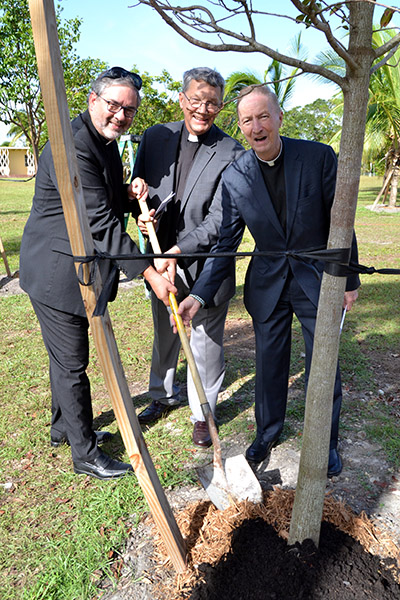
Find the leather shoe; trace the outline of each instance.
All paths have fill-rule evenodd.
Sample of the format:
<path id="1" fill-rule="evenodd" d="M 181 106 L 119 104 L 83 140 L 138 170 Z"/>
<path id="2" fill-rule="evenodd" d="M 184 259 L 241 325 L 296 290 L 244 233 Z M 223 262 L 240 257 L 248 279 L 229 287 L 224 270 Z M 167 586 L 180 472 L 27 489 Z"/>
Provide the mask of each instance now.
<path id="1" fill-rule="evenodd" d="M 101 444 L 111 440 L 112 436 L 111 432 L 105 431 L 94 431 L 97 439 L 97 444 Z M 60 438 L 51 437 L 50 445 L 53 447 L 59 447 L 64 444 L 71 445 L 66 435 L 64 435 Z"/>
<path id="2" fill-rule="evenodd" d="M 248 462 L 259 463 L 265 460 L 269 455 L 274 445 L 276 444 L 277 440 L 267 441 L 263 441 L 262 439 L 256 438 L 254 441 L 246 451 L 245 456 Z"/>
<path id="3" fill-rule="evenodd" d="M 201 447 L 210 447 L 212 443 L 207 424 L 205 421 L 196 421 L 194 425 L 192 437 L 194 445 Z"/>
<path id="4" fill-rule="evenodd" d="M 337 449 L 331 449 L 329 453 L 328 471 L 327 474 L 328 478 L 330 478 L 338 475 L 341 473 L 343 466 L 342 461 Z"/>
<path id="5" fill-rule="evenodd" d="M 124 463 L 113 459 L 107 455 L 101 452 L 100 454 L 91 461 L 74 461 L 73 464 L 75 473 L 88 475 L 100 479 L 107 479 L 120 477 L 129 472 L 133 472 L 133 468 L 130 464 Z"/>
<path id="6" fill-rule="evenodd" d="M 155 422 L 162 416 L 167 413 L 175 407 L 172 405 L 167 405 L 163 404 L 156 400 L 153 400 L 149 406 L 138 415 L 139 423 L 144 425 Z"/>

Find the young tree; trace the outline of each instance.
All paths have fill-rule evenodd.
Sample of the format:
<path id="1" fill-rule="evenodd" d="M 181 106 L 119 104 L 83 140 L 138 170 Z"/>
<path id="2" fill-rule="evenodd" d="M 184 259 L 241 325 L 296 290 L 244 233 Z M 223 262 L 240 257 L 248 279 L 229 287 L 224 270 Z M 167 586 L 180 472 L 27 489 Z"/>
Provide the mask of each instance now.
<path id="1" fill-rule="evenodd" d="M 215 51 L 260 52 L 278 61 L 299 69 L 305 73 L 316 74 L 336 83 L 343 91 L 343 119 L 335 199 L 331 215 L 331 227 L 327 249 L 350 249 L 357 201 L 368 98 L 368 91 L 372 65 L 382 56 L 381 61 L 374 68 L 385 63 L 400 43 L 400 33 L 378 47 L 374 47 L 372 43 L 374 9 L 376 5 L 373 0 L 346 0 L 332 4 L 322 0 L 291 0 L 292 12 L 280 17 L 296 21 L 301 26 L 319 31 L 333 50 L 346 64 L 345 74 L 341 74 L 322 66 L 275 51 L 257 38 L 256 20 L 262 16 L 272 18 L 278 16 L 267 11 L 265 2 L 248 0 L 205 0 L 200 7 L 181 0 L 179 5 L 174 5 L 168 0 L 138 0 L 139 3 L 153 8 L 166 23 L 193 45 Z M 346 277 L 338 277 L 325 273 L 322 282 L 315 334 L 314 349 L 307 394 L 302 453 L 289 538 L 289 543 L 310 538 L 318 545 L 325 492 L 333 391 L 339 346 L 339 328 Z M 381 21 L 381 28 L 388 25 L 396 9 L 385 9 Z M 240 32 L 228 26 L 237 22 L 237 17 L 241 17 Z M 348 34 L 342 41 L 334 33 L 340 30 Z M 242 33 L 247 24 L 247 33 Z M 342 262 L 348 262 L 348 255 Z"/>
<path id="2" fill-rule="evenodd" d="M 40 150 L 47 139 L 47 131 L 38 75 L 28 5 L 27 1 L 2 0 L 0 15 L 0 52 L 2 59 L 0 63 L 0 120 L 7 125 L 13 126 L 14 135 L 22 132 L 32 149 L 36 165 Z M 81 22 L 78 18 L 61 21 L 61 9 L 58 8 L 57 14 L 61 53 L 71 117 L 84 109 L 86 105 L 86 98 L 90 88 L 90 82 L 107 66 L 102 61 L 89 58 L 80 59 L 73 48 L 80 36 L 79 30 Z"/>

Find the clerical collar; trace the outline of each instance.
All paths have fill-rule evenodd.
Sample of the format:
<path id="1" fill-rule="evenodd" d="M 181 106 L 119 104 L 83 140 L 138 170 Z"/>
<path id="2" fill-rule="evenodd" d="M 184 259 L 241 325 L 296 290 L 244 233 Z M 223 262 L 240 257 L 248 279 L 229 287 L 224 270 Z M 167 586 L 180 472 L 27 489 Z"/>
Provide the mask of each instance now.
<path id="1" fill-rule="evenodd" d="M 181 141 L 183 141 L 191 143 L 197 143 L 201 145 L 206 139 L 208 135 L 210 130 L 209 130 L 203 134 L 199 135 L 191 134 L 188 130 L 185 123 L 184 122 L 181 137 Z"/>
<path id="2" fill-rule="evenodd" d="M 280 149 L 278 155 L 272 160 L 265 160 L 261 158 L 256 154 L 258 160 L 263 163 L 266 164 L 271 167 L 275 165 L 276 161 L 280 158 L 282 151 L 283 146 L 282 141 L 280 138 Z"/>

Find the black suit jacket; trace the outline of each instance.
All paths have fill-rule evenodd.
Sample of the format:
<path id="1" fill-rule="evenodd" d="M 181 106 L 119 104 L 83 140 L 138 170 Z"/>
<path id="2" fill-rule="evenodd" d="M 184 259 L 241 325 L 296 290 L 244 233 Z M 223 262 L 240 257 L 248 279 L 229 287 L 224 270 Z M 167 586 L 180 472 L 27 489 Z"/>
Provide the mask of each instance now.
<path id="1" fill-rule="evenodd" d="M 243 152 L 243 147 L 213 124 L 195 156 L 192 167 L 188 176 L 182 198 L 177 221 L 173 224 L 175 229 L 175 242 L 183 253 L 208 252 L 217 242 L 222 218 L 221 199 L 221 175 L 228 165 Z M 134 176 L 143 177 L 149 186 L 148 208 L 156 208 L 174 189 L 175 169 L 178 149 L 184 121 L 156 125 L 145 131 L 135 162 Z M 235 286 L 234 261 L 230 261 L 224 280 L 220 282 L 210 302 L 217 305 L 228 300 L 234 294 Z M 185 272 L 189 285 L 193 284 L 199 275 L 204 264 L 204 260 L 182 259 L 178 262 Z M 168 250 L 171 238 L 166 222 L 161 217 L 157 233 L 162 251 Z"/>
<path id="2" fill-rule="evenodd" d="M 247 310 L 256 321 L 262 322 L 268 319 L 277 304 L 290 269 L 309 300 L 317 307 L 324 263 L 316 261 L 302 262 L 282 253 L 289 250 L 307 250 L 326 247 L 329 233 L 331 209 L 334 197 L 337 166 L 336 156 L 331 147 L 319 143 L 292 139 L 283 137 L 287 216 L 286 231 L 282 228 L 270 198 L 256 157 L 252 149 L 248 151 L 226 169 L 222 176 L 223 218 L 219 242 L 214 252 L 235 251 L 240 243 L 246 225 L 255 240 L 255 251 L 281 252 L 280 256 L 259 256 L 251 259 L 246 275 L 244 297 Z M 212 258 L 207 261 L 202 273 L 192 291 L 208 302 L 211 298 L 220 280 L 224 277 L 227 261 L 223 258 Z M 359 285 L 359 276 L 349 276 L 346 290 L 355 290 Z M 352 259 L 357 260 L 357 247 L 354 235 L 352 249 Z"/>
<path id="3" fill-rule="evenodd" d="M 20 260 L 20 285 L 33 298 L 51 307 L 73 314 L 85 316 L 85 311 L 80 291 L 68 236 L 49 143 L 47 143 L 40 158 L 31 213 L 25 227 L 21 245 Z M 124 230 L 124 213 L 130 210 L 126 187 L 123 183 L 122 165 L 116 141 L 109 143 L 94 129 L 88 110 L 72 121 L 72 127 L 79 169 L 90 228 L 96 250 L 113 254 L 140 254 L 138 248 Z M 118 261 L 118 266 L 131 278 L 135 277 L 149 266 L 149 261 L 144 258 L 137 260 Z M 109 261 L 101 261 L 100 266 L 103 282 L 107 276 L 111 267 Z"/>

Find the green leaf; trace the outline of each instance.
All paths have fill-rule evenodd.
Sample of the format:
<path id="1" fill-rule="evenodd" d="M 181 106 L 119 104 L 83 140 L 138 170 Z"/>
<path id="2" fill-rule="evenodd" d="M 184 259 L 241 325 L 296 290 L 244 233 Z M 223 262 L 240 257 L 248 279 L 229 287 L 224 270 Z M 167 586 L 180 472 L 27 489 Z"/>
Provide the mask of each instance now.
<path id="1" fill-rule="evenodd" d="M 380 25 L 382 27 L 386 27 L 390 22 L 394 13 L 394 9 L 388 8 L 384 11 L 384 12 L 381 18 Z"/>

